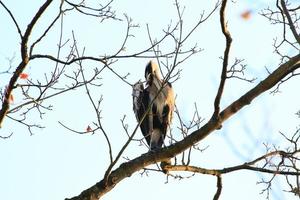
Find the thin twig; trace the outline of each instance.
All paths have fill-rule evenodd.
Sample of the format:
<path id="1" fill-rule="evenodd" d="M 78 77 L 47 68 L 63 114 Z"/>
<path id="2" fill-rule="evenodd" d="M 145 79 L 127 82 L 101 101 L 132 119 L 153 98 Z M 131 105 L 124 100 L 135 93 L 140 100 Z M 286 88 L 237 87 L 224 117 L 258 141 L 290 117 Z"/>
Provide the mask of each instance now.
<path id="1" fill-rule="evenodd" d="M 300 36 L 297 32 L 292 20 L 292 19 L 286 6 L 285 0 L 281 0 L 281 4 L 283 12 L 286 17 L 288 21 L 289 26 L 294 37 L 300 46 Z"/>
<path id="2" fill-rule="evenodd" d="M 22 40 L 23 35 L 19 26 L 13 14 L 12 13 L 5 5 L 1 0 L 0 3 L 8 13 L 13 21 L 16 27 L 20 37 Z"/>

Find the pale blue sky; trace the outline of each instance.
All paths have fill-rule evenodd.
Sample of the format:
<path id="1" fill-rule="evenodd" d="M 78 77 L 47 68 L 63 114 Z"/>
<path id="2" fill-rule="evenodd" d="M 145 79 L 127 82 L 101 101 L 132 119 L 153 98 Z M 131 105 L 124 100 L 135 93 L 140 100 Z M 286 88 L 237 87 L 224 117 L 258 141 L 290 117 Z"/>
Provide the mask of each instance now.
<path id="1" fill-rule="evenodd" d="M 0 199 L 15 200 L 20 199 L 27 200 L 58 200 L 73 196 L 101 180 L 108 164 L 107 145 L 102 133 L 79 135 L 71 132 L 59 125 L 58 120 L 75 129 L 82 131 L 96 119 L 94 113 L 83 88 L 55 98 L 44 103 L 53 105 L 53 111 L 47 112 L 42 121 L 32 113 L 29 120 L 41 122 L 46 128 L 42 130 L 35 130 L 32 137 L 22 125 L 6 119 L 0 132 L 4 136 L 11 132 L 15 132 L 10 139 L 0 141 Z M 293 79 L 282 86 L 282 92 L 274 96 L 267 93 L 259 97 L 237 115 L 225 122 L 223 128 L 208 137 L 198 145 L 203 148 L 209 146 L 203 153 L 194 153 L 192 164 L 204 167 L 221 168 L 239 164 L 255 158 L 265 152 L 263 142 L 285 147 L 277 131 L 293 132 L 299 121 L 294 114 L 299 108 L 299 96 L 295 95 L 295 86 L 299 84 L 299 80 Z M 268 75 L 264 67 L 273 70 L 279 62 L 272 46 L 273 38 L 281 35 L 281 27 L 272 25 L 257 13 L 267 4 L 248 0 L 229 4 L 227 8 L 228 25 L 233 38 L 231 56 L 232 60 L 237 57 L 244 59 L 247 66 L 246 77 L 258 77 L 254 84 L 231 79 L 227 82 L 221 105 L 223 108 Z M 181 65 L 183 71 L 180 79 L 174 83 L 174 89 L 177 96 L 176 103 L 184 121 L 190 121 L 194 111 L 194 103 L 197 104 L 200 115 L 207 121 L 211 115 L 222 63 L 219 57 L 223 55 L 225 40 L 221 33 L 218 12 L 216 12 L 209 20 L 200 26 L 188 42 L 186 48 L 192 47 L 195 43 L 204 50 Z M 137 172 L 132 177 L 125 179 L 102 198 L 106 200 L 117 199 L 140 199 L 147 200 L 168 198 L 176 200 L 187 199 L 196 199 L 211 200 L 216 190 L 216 177 L 199 175 L 179 181 L 170 177 L 167 185 L 165 174 L 153 172 L 142 176 Z M 125 116 L 131 132 L 136 125 L 132 107 L 131 88 L 115 76 L 108 69 L 102 73 L 101 87 L 90 89 L 95 100 L 103 94 L 102 113 L 102 123 L 110 138 L 115 156 L 127 138 L 120 121 Z M 171 21 L 175 22 L 177 16 L 173 0 L 164 0 L 141 1 L 137 0 L 121 1 L 116 0 L 112 5 L 117 12 L 117 16 L 124 19 L 123 12 L 130 16 L 141 27 L 133 30 L 134 38 L 130 38 L 125 53 L 135 52 L 149 46 L 149 42 L 146 29 L 148 23 L 153 38 L 159 38 Z M 64 39 L 69 38 L 74 30 L 80 48 L 86 47 L 86 54 L 95 56 L 114 53 L 121 43 L 126 29 L 126 22 L 105 21 L 101 23 L 93 18 L 70 14 L 65 16 Z M 253 172 L 241 171 L 223 176 L 223 191 L 220 199 L 225 200 L 240 199 L 249 200 L 265 198 L 265 194 L 259 195 L 264 186 L 255 184 L 263 177 Z M 8 16 L 1 6 L 0 13 L 0 44 L 0 71 L 8 65 L 6 58 L 16 54 L 13 64 L 17 66 L 19 59 L 19 42 L 16 30 Z M 184 33 L 196 23 L 200 12 L 208 13 L 216 3 L 208 1 L 179 1 L 181 5 L 186 7 L 183 17 Z M 43 1 L 4 1 L 14 14 L 23 31 L 36 10 Z M 132 83 L 143 78 L 145 65 L 149 60 L 133 58 L 120 60 L 114 66 L 116 71 L 124 75 L 130 73 L 128 80 Z M 26 71 L 32 79 L 43 80 L 44 73 L 54 68 L 54 63 L 42 60 L 30 63 Z M 37 48 L 36 52 L 46 52 L 55 55 L 59 34 L 59 24 Z M 297 199 L 292 195 L 281 192 L 283 185 L 280 179 L 275 179 L 271 199 Z M 135 158 L 148 150 L 133 142 L 124 153 L 124 157 Z M 55 2 L 43 16 L 44 22 L 52 19 L 57 10 Z M 239 14 L 249 9 L 253 11 L 250 20 L 243 20 Z M 9 76 L 0 75 L 0 85 L 2 89 L 7 83 Z M 175 136 L 180 134 L 177 128 L 178 122 L 175 117 L 172 127 Z M 41 29 L 47 23 L 39 23 L 33 36 L 39 35 Z M 88 70 L 99 66 L 94 62 L 87 62 Z M 166 41 L 160 48 L 169 49 L 172 43 Z M 16 95 L 13 106 L 19 104 L 21 96 Z M 138 132 L 137 139 L 143 136 Z"/>

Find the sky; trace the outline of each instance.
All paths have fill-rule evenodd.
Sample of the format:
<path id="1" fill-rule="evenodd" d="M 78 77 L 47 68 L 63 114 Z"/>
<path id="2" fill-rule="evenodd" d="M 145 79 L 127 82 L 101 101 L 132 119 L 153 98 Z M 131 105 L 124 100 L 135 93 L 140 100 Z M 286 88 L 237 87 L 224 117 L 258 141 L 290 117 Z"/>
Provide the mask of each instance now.
<path id="1" fill-rule="evenodd" d="M 56 200 L 73 197 L 102 179 L 108 164 L 108 154 L 107 143 L 100 131 L 93 134 L 76 134 L 61 126 L 59 122 L 75 130 L 84 131 L 88 125 L 92 127 L 95 120 L 95 114 L 84 89 L 80 88 L 44 102 L 54 107 L 40 119 L 36 112 L 31 112 L 28 120 L 44 125 L 45 129 L 35 129 L 31 136 L 26 127 L 6 118 L 0 132 L 2 137 L 14 133 L 9 139 L 0 139 L 0 199 L 15 200 L 19 199 L 26 200 Z M 240 164 L 262 155 L 266 150 L 264 144 L 272 144 L 284 148 L 286 144 L 278 132 L 293 133 L 299 124 L 299 119 L 294 115 L 299 109 L 299 95 L 295 95 L 295 88 L 300 82 L 295 78 L 282 85 L 280 93 L 273 95 L 267 92 L 256 99 L 248 106 L 224 123 L 223 127 L 199 143 L 199 148 L 207 148 L 202 152 L 192 153 L 192 165 L 210 168 L 222 168 Z M 64 15 L 64 40 L 71 38 L 73 31 L 80 49 L 85 48 L 85 55 L 99 56 L 112 54 L 117 51 L 125 36 L 126 27 L 125 14 L 140 26 L 132 30 L 133 37 L 129 38 L 124 54 L 139 51 L 150 45 L 147 33 L 147 24 L 153 38 L 160 38 L 168 25 L 176 22 L 177 16 L 173 0 L 161 1 L 157 0 L 147 1 L 129 0 L 113 2 L 112 7 L 123 21 L 115 21 L 107 20 L 101 23 L 93 18 L 70 14 Z M 227 9 L 228 26 L 233 38 L 231 53 L 231 63 L 236 58 L 243 59 L 247 66 L 245 77 L 256 78 L 253 84 L 235 79 L 227 81 L 221 104 L 222 109 L 228 105 L 268 75 L 266 68 L 273 71 L 280 61 L 272 46 L 275 37 L 282 35 L 281 27 L 272 25 L 258 13 L 268 6 L 266 1 L 246 1 L 229 2 Z M 176 104 L 184 122 L 188 122 L 193 116 L 195 103 L 204 124 L 209 119 L 213 110 L 213 102 L 219 80 L 225 41 L 220 29 L 218 11 L 210 19 L 203 23 L 189 39 L 184 49 L 188 49 L 196 45 L 203 50 L 189 59 L 180 66 L 182 70 L 180 79 L 173 84 L 176 95 Z M 150 171 L 147 175 L 141 171 L 124 180 L 102 198 L 106 200 L 124 198 L 149 200 L 155 198 L 160 199 L 167 198 L 178 200 L 185 198 L 212 199 L 216 189 L 216 177 L 197 174 L 191 177 L 189 173 L 179 173 L 187 178 L 181 180 L 168 178 L 164 174 Z M 102 124 L 111 141 L 114 157 L 128 138 L 122 127 L 121 120 L 125 116 L 125 121 L 132 132 L 137 124 L 132 109 L 131 87 L 119 79 L 107 69 L 101 74 L 100 87 L 92 87 L 90 91 L 95 100 L 103 96 L 101 107 Z M 265 186 L 256 183 L 262 179 L 270 177 L 249 171 L 241 171 L 223 175 L 223 189 L 220 200 L 237 199 L 265 199 L 266 193 L 260 194 Z M 0 72 L 9 65 L 8 58 L 14 58 L 11 66 L 16 67 L 19 61 L 19 40 L 16 30 L 4 9 L 0 7 L 0 44 Z M 180 2 L 181 8 L 185 7 L 183 15 L 183 35 L 195 25 L 203 10 L 207 15 L 216 3 L 208 1 L 184 0 Z M 43 1 L 3 1 L 12 12 L 23 31 Z M 129 72 L 128 81 L 133 84 L 144 76 L 144 68 L 149 59 L 144 58 L 119 59 L 113 66 L 116 71 L 124 76 Z M 43 60 L 32 61 L 25 71 L 30 79 L 43 81 L 45 73 L 49 74 L 55 63 Z M 56 55 L 60 27 L 58 23 L 42 42 L 37 47 L 34 53 L 47 53 Z M 288 190 L 282 179 L 275 178 L 272 188 L 271 199 L 297 199 L 296 197 L 281 190 Z M 57 11 L 58 1 L 49 8 L 32 34 L 35 39 L 51 20 Z M 127 158 L 132 159 L 146 152 L 147 148 L 132 141 L 120 161 L 125 162 Z M 85 62 L 87 76 L 91 76 L 93 68 L 100 67 L 96 62 Z M 10 77 L 10 74 L 0 74 L 0 85 L 2 92 Z M 171 127 L 175 137 L 180 137 L 177 117 Z M 172 41 L 166 41 L 160 47 L 163 52 L 173 48 Z M 16 92 L 12 107 L 22 103 L 22 96 Z M 249 20 L 240 16 L 246 11 L 251 11 Z M 60 83 L 62 87 L 70 81 L 65 78 Z M 69 67 L 65 73 L 72 74 L 74 69 Z M 18 84 L 24 84 L 27 80 L 19 80 Z M 136 138 L 143 137 L 139 130 Z"/>

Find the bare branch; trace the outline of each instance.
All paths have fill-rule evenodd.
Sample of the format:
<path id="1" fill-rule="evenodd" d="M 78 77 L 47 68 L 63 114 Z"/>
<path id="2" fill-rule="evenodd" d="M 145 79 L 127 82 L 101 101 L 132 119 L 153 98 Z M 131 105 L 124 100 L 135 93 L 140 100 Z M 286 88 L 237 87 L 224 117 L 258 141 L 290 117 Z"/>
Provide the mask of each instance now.
<path id="1" fill-rule="evenodd" d="M 252 89 L 243 95 L 237 100 L 235 101 L 221 112 L 220 115 L 222 121 L 227 119 L 246 105 L 250 104 L 252 100 L 264 92 L 268 90 L 277 84 L 281 80 L 288 75 L 297 69 L 300 68 L 300 54 L 290 58 L 290 60 L 285 63 L 281 65 L 272 73 L 266 78 L 262 81 L 256 86 Z"/>
<path id="2" fill-rule="evenodd" d="M 244 76 L 244 72 L 246 69 L 246 65 L 241 63 L 244 61 L 241 59 L 237 59 L 236 57 L 235 61 L 230 68 L 230 69 L 227 70 L 227 73 L 226 78 L 228 79 L 232 78 L 236 78 L 247 82 L 252 83 L 257 79 L 255 78 L 250 78 L 252 79 L 246 78 Z"/>
<path id="3" fill-rule="evenodd" d="M 288 160 L 288 159 L 293 158 L 294 154 L 299 153 L 300 151 L 299 149 L 297 149 L 292 152 L 287 152 L 280 150 L 276 150 L 265 154 L 251 161 L 238 165 L 221 169 L 208 169 L 194 166 L 182 165 L 169 165 L 165 167 L 169 172 L 174 171 L 186 171 L 194 173 L 206 174 L 209 175 L 218 176 L 229 173 L 235 172 L 241 170 L 247 170 L 259 172 L 276 175 L 282 175 L 299 176 L 300 174 L 300 169 L 295 168 L 293 171 L 292 167 L 288 167 L 287 165 L 283 165 L 285 159 Z M 269 160 L 274 158 L 275 156 L 279 156 L 280 159 L 281 157 L 281 161 L 276 165 L 275 166 L 271 165 L 268 167 L 274 167 L 274 169 L 265 168 L 270 164 Z M 265 162 L 265 164 L 262 163 L 262 167 L 256 166 L 261 162 Z"/>
<path id="4" fill-rule="evenodd" d="M 42 35 L 34 42 L 32 44 L 30 48 L 29 54 L 31 57 L 34 48 L 36 44 L 38 44 L 46 35 L 54 25 L 57 21 L 64 13 L 64 11 L 62 11 L 63 2 L 65 1 L 61 1 L 59 8 L 59 12 L 52 22 L 51 23 L 46 29 Z"/>
<path id="5" fill-rule="evenodd" d="M 221 194 L 222 190 L 222 178 L 219 174 L 217 177 L 217 190 L 214 196 L 213 200 L 218 200 Z"/>
<path id="6" fill-rule="evenodd" d="M 292 57 L 279 51 L 279 48 L 286 44 L 295 50 L 300 50 L 294 39 L 290 40 L 285 26 L 289 25 L 293 35 L 299 43 L 298 24 L 299 17 L 292 12 L 298 11 L 300 7 L 288 9 L 287 1 L 281 0 L 281 7 L 277 1 L 278 12 L 272 12 L 270 18 L 276 15 L 273 22 L 283 25 L 283 39 L 274 42 L 275 51 L 281 56 L 281 63 L 275 71 L 269 73 L 267 77 L 224 109 L 220 107 L 225 85 L 226 79 L 236 78 L 250 82 L 254 81 L 244 77 L 245 66 L 240 59 L 236 59 L 231 68 L 229 59 L 232 40 L 227 24 L 225 13 L 227 0 L 218 1 L 215 6 L 208 14 L 200 13 L 200 19 L 185 33 L 183 16 L 185 8 L 179 5 L 179 1 L 175 0 L 175 8 L 177 12 L 177 23 L 169 25 L 160 39 L 154 39 L 150 33 L 150 29 L 147 24 L 147 32 L 150 43 L 141 51 L 129 54 L 124 53 L 130 37 L 132 37 L 131 29 L 138 26 L 132 22 L 131 18 L 125 15 L 127 25 L 123 40 L 112 55 L 85 56 L 85 48 L 81 51 L 77 44 L 74 32 L 73 39 L 63 40 L 63 23 L 64 19 L 63 14 L 72 10 L 84 15 L 98 18 L 102 21 L 109 18 L 119 20 L 111 9 L 112 0 L 107 3 L 96 8 L 88 6 L 84 0 L 78 3 L 67 1 L 61 1 L 59 11 L 48 25 L 29 47 L 28 41 L 32 41 L 31 36 L 37 22 L 53 0 L 46 0 L 32 19 L 23 36 L 16 20 L 10 10 L 0 0 L 0 4 L 10 16 L 14 23 L 21 38 L 21 61 L 14 72 L 4 93 L 0 95 L 2 102 L 2 107 L 0 111 L 0 128 L 5 117 L 26 127 L 32 135 L 32 128 L 43 128 L 40 124 L 32 123 L 26 119 L 33 110 L 42 118 L 45 112 L 52 109 L 52 105 L 45 105 L 44 101 L 83 86 L 94 113 L 95 122 L 84 130 L 78 131 L 58 121 L 63 127 L 73 132 L 80 134 L 101 132 L 105 138 L 108 150 L 109 162 L 103 177 L 100 181 L 72 199 L 98 199 L 112 189 L 121 181 L 142 169 L 142 174 L 146 174 L 150 171 L 166 173 L 168 177 L 179 179 L 191 177 L 198 173 L 216 176 L 217 180 L 217 190 L 213 199 L 219 199 L 222 191 L 222 175 L 241 170 L 248 170 L 272 175 L 270 179 L 260 181 L 267 186 L 263 191 L 269 192 L 273 179 L 279 175 L 285 177 L 291 193 L 299 194 L 299 182 L 300 172 L 298 164 L 299 156 L 300 129 L 291 137 L 281 133 L 290 147 L 281 151 L 278 147 L 266 145 L 267 153 L 251 161 L 235 166 L 218 169 L 209 169 L 193 166 L 189 166 L 194 150 L 204 151 L 199 146 L 199 142 L 221 127 L 222 123 L 248 105 L 258 96 L 277 85 L 276 91 L 282 83 L 300 74 L 296 72 L 300 67 L 300 54 L 296 51 L 297 54 Z M 196 44 L 189 47 L 184 46 L 195 30 L 215 12 L 221 3 L 220 21 L 222 32 L 226 40 L 222 63 L 222 68 L 220 80 L 214 102 L 214 111 L 211 118 L 206 124 L 202 124 L 203 120 L 195 103 L 195 110 L 190 120 L 183 120 L 176 106 L 176 112 L 179 122 L 178 129 L 180 133 L 178 137 L 170 129 L 170 145 L 154 152 L 149 152 L 133 159 L 123 155 L 131 142 L 137 141 L 142 145 L 143 139 L 135 139 L 136 133 L 143 120 L 150 110 L 151 105 L 131 133 L 125 120 L 126 115 L 120 120 L 127 137 L 114 158 L 111 143 L 108 132 L 103 128 L 101 117 L 102 96 L 95 98 L 92 94 L 92 88 L 100 87 L 102 83 L 95 80 L 101 80 L 100 74 L 104 69 L 108 69 L 119 79 L 128 85 L 133 86 L 128 80 L 129 73 L 122 75 L 112 66 L 118 59 L 137 58 L 156 58 L 159 64 L 165 73 L 164 81 L 176 81 L 180 78 L 181 72 L 179 66 L 193 55 L 201 51 Z M 17 84 L 20 75 L 33 59 L 46 59 L 55 63 L 54 69 L 49 74 L 45 73 L 42 80 L 30 78 L 21 84 Z M 34 54 L 34 49 L 46 36 L 60 19 L 60 27 L 57 55 L 50 55 L 46 53 Z M 19 91 L 23 99 L 21 103 L 10 105 L 10 100 L 13 91 Z M 97 68 L 90 74 L 86 73 L 85 69 L 90 66 L 84 66 L 85 61 L 92 61 L 103 68 Z M 166 39 L 170 39 L 174 48 L 163 53 L 161 46 Z M 72 43 L 66 57 L 61 56 L 62 48 Z M 192 172 L 191 176 L 184 176 L 171 173 L 170 172 L 183 171 Z M 174 158 L 175 164 L 164 162 Z M 10 74 L 11 67 L 2 73 Z M 126 161 L 118 166 L 123 157 Z M 68 83 L 61 81 L 61 77 L 65 78 Z M 156 164 L 154 168 L 147 167 L 152 164 Z M 10 136 L 0 136 L 2 140 Z M 161 92 L 164 82 L 157 95 Z M 160 168 L 158 162 L 161 162 Z"/>
<path id="7" fill-rule="evenodd" d="M 217 94 L 215 98 L 214 105 L 214 113 L 212 117 L 213 118 L 218 121 L 220 109 L 220 103 L 224 88 L 225 84 L 227 68 L 229 60 L 229 53 L 231 45 L 232 39 L 229 31 L 227 27 L 227 23 L 225 17 L 225 10 L 227 2 L 227 0 L 223 0 L 221 5 L 220 14 L 220 20 L 222 32 L 224 35 L 226 39 L 226 45 L 223 58 L 223 63 L 221 77 Z"/>
<path id="8" fill-rule="evenodd" d="M 121 19 L 117 18 L 115 13 L 116 12 L 112 10 L 110 5 L 112 4 L 113 0 L 111 0 L 105 5 L 99 5 L 99 8 L 95 8 L 88 6 L 85 5 L 85 1 L 83 0 L 79 3 L 78 4 L 72 3 L 69 1 L 65 0 L 66 3 L 68 4 L 74 9 L 80 13 L 85 15 L 93 17 L 100 18 L 101 22 L 102 22 L 106 19 L 112 19 L 121 21 Z"/>
<path id="9" fill-rule="evenodd" d="M 154 153 L 150 152 L 122 164 L 116 169 L 107 175 L 107 177 L 81 193 L 81 194 L 70 199 L 77 200 L 84 198 L 90 199 L 99 198 L 114 188 L 115 185 L 125 178 L 142 169 L 151 164 L 173 158 L 177 155 L 203 139 L 211 133 L 219 128 L 220 124 L 226 120 L 245 106 L 249 104 L 253 99 L 272 87 L 288 74 L 300 67 L 300 55 L 297 55 L 282 65 L 256 86 L 226 108 L 221 112 L 219 122 L 211 119 L 203 126 L 199 129 L 195 131 L 182 140 L 168 147 L 159 150 Z M 247 166 L 244 168 L 267 173 L 275 173 L 275 170 L 263 169 L 245 165 Z M 282 174 L 298 174 L 294 172 L 282 172 Z M 236 168 L 226 169 L 226 173 L 233 170 L 236 170 Z M 124 147 L 126 147 L 132 138 L 129 138 Z M 215 171 L 210 172 L 214 174 L 219 173 Z M 123 153 L 123 147 L 121 153 Z M 135 132 L 137 128 L 133 131 Z"/>
<path id="10" fill-rule="evenodd" d="M 12 13 L 5 5 L 1 0 L 0 3 L 8 13 L 13 21 L 16 27 L 20 37 L 22 40 L 23 35 L 17 22 L 13 14 Z"/>
<path id="11" fill-rule="evenodd" d="M 6 90 L 4 101 L 3 101 L 1 110 L 0 111 L 0 128 L 1 128 L 3 120 L 5 117 L 8 111 L 10 106 L 9 99 L 12 94 L 12 90 L 13 90 L 18 79 L 20 75 L 26 67 L 29 61 L 29 58 L 27 50 L 28 41 L 33 28 L 38 20 L 53 0 L 47 0 L 39 9 L 31 21 L 28 25 L 26 30 L 23 36 L 22 35 L 21 48 L 21 54 L 22 60 L 16 69 L 10 80 Z"/>
<path id="12" fill-rule="evenodd" d="M 1 140 L 2 139 L 6 139 L 10 138 L 13 134 L 13 132 L 11 133 L 10 134 L 6 136 L 2 136 L 0 135 Z"/>
<path id="13" fill-rule="evenodd" d="M 285 0 L 281 0 L 281 5 L 284 13 L 288 21 L 289 26 L 293 35 L 294 35 L 294 37 L 300 46 L 300 34 L 298 33 L 297 32 L 292 20 L 292 19 L 286 6 Z"/>
<path id="14" fill-rule="evenodd" d="M 198 26 L 204 22 L 211 17 L 211 16 L 217 9 L 220 5 L 220 3 L 221 2 L 217 1 L 213 9 L 209 12 L 207 16 L 204 16 L 204 11 L 200 14 L 200 18 L 197 23 L 189 32 L 183 39 L 182 42 L 186 42 L 184 41 L 187 40 L 190 36 L 198 27 Z"/>
<path id="15" fill-rule="evenodd" d="M 59 121 L 58 122 L 59 124 L 66 129 L 74 133 L 79 134 L 85 134 L 91 132 L 92 132 L 93 135 L 97 130 L 99 130 L 99 128 L 88 130 L 87 129 L 83 131 L 78 131 L 71 128 L 64 124 L 63 122 Z"/>

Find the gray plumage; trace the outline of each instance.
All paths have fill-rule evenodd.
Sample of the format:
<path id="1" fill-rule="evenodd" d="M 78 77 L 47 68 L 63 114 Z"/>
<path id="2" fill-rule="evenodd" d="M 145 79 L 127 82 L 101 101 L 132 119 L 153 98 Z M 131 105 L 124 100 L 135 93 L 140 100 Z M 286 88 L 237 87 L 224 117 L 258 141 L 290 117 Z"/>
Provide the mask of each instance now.
<path id="1" fill-rule="evenodd" d="M 141 81 L 137 82 L 133 87 L 133 109 L 135 113 L 137 120 L 141 121 L 144 114 L 148 109 L 150 105 L 149 111 L 140 125 L 141 130 L 151 151 L 162 147 L 168 128 L 172 120 L 175 100 L 174 97 L 174 93 L 171 84 L 168 82 L 163 83 L 163 79 L 161 77 L 158 65 L 154 61 L 150 61 L 147 65 L 145 71 L 146 89 Z M 151 105 L 152 100 L 153 104 Z"/>

